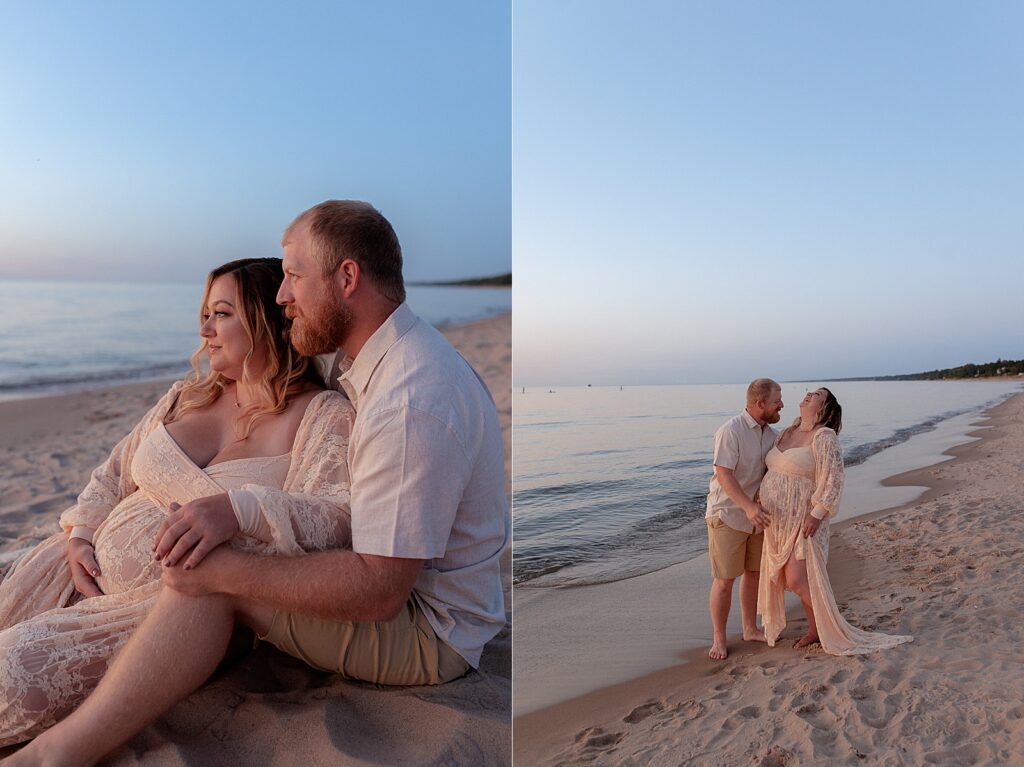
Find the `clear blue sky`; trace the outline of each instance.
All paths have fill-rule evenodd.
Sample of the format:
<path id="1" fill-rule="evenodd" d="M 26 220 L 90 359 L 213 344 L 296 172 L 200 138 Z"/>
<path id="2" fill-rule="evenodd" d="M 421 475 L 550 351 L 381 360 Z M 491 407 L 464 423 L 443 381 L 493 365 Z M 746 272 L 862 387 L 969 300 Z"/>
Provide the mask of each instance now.
<path id="1" fill-rule="evenodd" d="M 280 234 L 296 213 L 326 198 L 361 198 L 374 202 L 393 223 L 404 246 L 407 279 L 453 278 L 501 273 L 511 269 L 511 10 L 509 1 L 371 2 L 55 2 L 6 4 L 0 35 L 0 276 L 130 280 L 157 279 L 199 280 L 212 266 L 237 257 L 280 254 Z"/>
<path id="2" fill-rule="evenodd" d="M 853 3 L 619 2 L 516 0 L 514 18 L 514 378 L 516 385 L 734 382 L 764 374 L 783 379 L 900 373 L 1024 355 L 1024 45 L 1024 6 L 1010 3 L 872 2 Z"/>

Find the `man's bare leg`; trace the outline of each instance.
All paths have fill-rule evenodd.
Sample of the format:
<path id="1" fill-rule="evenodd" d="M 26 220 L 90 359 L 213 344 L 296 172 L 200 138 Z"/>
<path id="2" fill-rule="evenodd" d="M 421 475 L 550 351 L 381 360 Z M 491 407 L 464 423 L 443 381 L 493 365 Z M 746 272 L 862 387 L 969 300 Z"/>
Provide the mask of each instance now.
<path id="1" fill-rule="evenodd" d="M 4 762 L 4 766 L 29 765 L 92 766 L 205 682 L 223 658 L 237 618 L 263 632 L 268 628 L 274 610 L 236 604 L 230 597 L 220 594 L 189 598 L 165 586 L 150 614 L 118 656 L 96 689 L 77 710 Z"/>
<path id="2" fill-rule="evenodd" d="M 766 638 L 762 629 L 757 627 L 756 615 L 760 570 L 746 570 L 741 578 L 740 591 L 741 614 L 743 630 L 743 640 L 748 641 L 766 642 Z"/>
<path id="3" fill-rule="evenodd" d="M 713 578 L 710 594 L 710 610 L 713 627 L 713 643 L 708 653 L 708 657 L 713 660 L 723 660 L 728 657 L 726 638 L 726 628 L 731 605 L 734 578 L 725 579 Z"/>

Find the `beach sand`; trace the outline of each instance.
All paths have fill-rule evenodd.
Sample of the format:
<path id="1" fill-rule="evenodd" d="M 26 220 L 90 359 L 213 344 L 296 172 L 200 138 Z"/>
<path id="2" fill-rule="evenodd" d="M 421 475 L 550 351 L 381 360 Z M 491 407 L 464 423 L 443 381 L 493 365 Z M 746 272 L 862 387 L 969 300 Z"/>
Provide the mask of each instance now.
<path id="1" fill-rule="evenodd" d="M 989 412 L 970 435 L 981 439 L 946 451 L 956 459 L 889 478 L 886 483 L 930 488 L 911 504 L 839 523 L 834 527 L 829 569 L 839 605 L 848 621 L 860 627 L 915 636 L 915 642 L 866 656 L 832 657 L 818 647 L 797 651 L 790 644 L 807 629 L 801 608 L 793 609 L 783 639 L 775 648 L 730 638 L 730 656 L 724 663 L 707 660 L 704 647 L 679 658 L 687 662 L 515 717 L 514 757 L 517 764 L 699 765 L 918 764 L 1019 764 L 1024 757 L 1024 657 L 1019 649 L 1024 638 L 1024 584 L 1018 576 L 1024 563 L 1024 394 L 1018 394 Z M 650 601 L 650 588 L 681 590 L 664 571 L 623 582 L 617 604 L 605 606 L 615 631 L 621 631 L 634 605 Z M 616 642 L 646 646 L 665 622 L 632 614 L 632 631 L 617 634 Z M 670 612 L 679 598 L 669 592 L 661 600 Z M 517 640 L 517 687 L 520 645 Z M 517 612 L 523 602 L 517 589 Z"/>
<path id="2" fill-rule="evenodd" d="M 103 764 L 126 765 L 339 765 L 508 764 L 511 757 L 511 617 L 508 625 L 485 649 L 480 671 L 440 687 L 388 688 L 348 681 L 312 669 L 265 644 L 239 661 L 220 669 L 211 681 L 110 756 Z M 0 565 L 4 570 L 17 553 L 54 532 L 60 512 L 73 503 L 91 471 L 169 386 L 166 380 L 84 393 L 0 403 Z M 506 315 L 442 331 L 485 379 L 497 405 L 506 447 L 506 477 L 510 477 L 511 395 L 511 315 Z M 510 583 L 510 567 L 506 567 L 505 584 Z"/>

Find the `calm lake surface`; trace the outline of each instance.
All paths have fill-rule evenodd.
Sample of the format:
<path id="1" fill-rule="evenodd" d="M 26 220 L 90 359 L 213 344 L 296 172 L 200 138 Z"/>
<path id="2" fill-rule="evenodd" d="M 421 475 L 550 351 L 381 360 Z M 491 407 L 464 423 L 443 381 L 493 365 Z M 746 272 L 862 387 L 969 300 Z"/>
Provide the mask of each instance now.
<path id="1" fill-rule="evenodd" d="M 189 358 L 198 346 L 198 306 L 204 287 L 200 284 L 130 284 L 0 280 L 0 399 L 14 399 L 58 392 L 95 388 L 135 380 L 155 379 L 179 375 L 189 370 Z M 436 326 L 459 324 L 505 313 L 511 310 L 511 290 L 502 288 L 468 288 L 408 286 L 408 302 L 413 311 Z"/>
<path id="2" fill-rule="evenodd" d="M 743 408 L 746 384 L 680 386 L 541 388 L 516 389 L 513 399 L 515 582 L 533 587 L 579 585 L 625 579 L 687 560 L 706 551 L 705 501 L 712 472 L 713 435 L 719 426 Z M 840 440 L 849 466 L 954 416 L 986 409 L 1022 389 L 1019 380 L 1004 381 L 783 383 L 784 410 L 778 427 L 788 426 L 798 415 L 798 404 L 806 390 L 827 384 L 843 406 L 844 420 Z"/>

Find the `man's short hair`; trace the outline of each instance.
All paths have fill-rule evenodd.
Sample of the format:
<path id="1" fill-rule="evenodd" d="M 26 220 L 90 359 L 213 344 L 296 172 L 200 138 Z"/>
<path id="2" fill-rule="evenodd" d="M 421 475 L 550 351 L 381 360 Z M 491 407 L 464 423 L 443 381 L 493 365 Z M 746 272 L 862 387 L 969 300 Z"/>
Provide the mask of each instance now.
<path id="1" fill-rule="evenodd" d="M 746 397 L 746 401 L 747 405 L 754 405 L 760 401 L 767 401 L 776 390 L 781 391 L 781 386 L 771 378 L 759 378 L 752 381 L 747 388 Z"/>
<path id="2" fill-rule="evenodd" d="M 309 221 L 311 237 L 311 254 L 320 265 L 324 275 L 332 274 L 343 260 L 352 259 L 358 264 L 363 275 L 368 276 L 383 296 L 398 303 L 405 302 L 406 295 L 402 271 L 403 262 L 399 241 L 389 221 L 369 203 L 355 200 L 327 200 L 300 214 L 286 230 L 284 240 L 296 226 L 305 221 Z"/>

